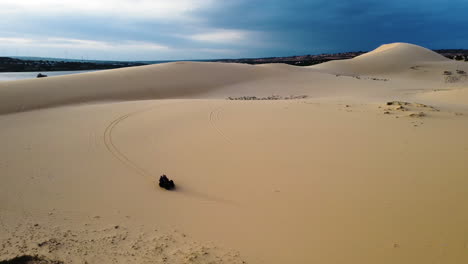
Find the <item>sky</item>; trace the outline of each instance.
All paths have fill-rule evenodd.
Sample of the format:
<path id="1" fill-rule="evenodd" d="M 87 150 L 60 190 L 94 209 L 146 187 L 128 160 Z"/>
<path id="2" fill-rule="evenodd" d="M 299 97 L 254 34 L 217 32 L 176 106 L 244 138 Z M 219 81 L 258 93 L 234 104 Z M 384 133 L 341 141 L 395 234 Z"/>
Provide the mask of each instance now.
<path id="1" fill-rule="evenodd" d="M 31 56 L 109 60 L 184 60 L 284 56 L 372 50 L 382 44 L 397 42 L 407 42 L 433 49 L 450 48 L 468 48 L 468 36 L 466 28 L 468 21 L 468 0 L 271 0 L 0 0 L 0 56 Z"/>

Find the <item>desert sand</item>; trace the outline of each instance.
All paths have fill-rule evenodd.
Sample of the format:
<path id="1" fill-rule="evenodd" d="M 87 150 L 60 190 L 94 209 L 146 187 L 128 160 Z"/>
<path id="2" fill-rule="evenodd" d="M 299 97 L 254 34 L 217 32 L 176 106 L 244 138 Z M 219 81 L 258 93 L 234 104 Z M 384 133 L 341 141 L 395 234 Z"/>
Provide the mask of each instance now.
<path id="1" fill-rule="evenodd" d="M 468 191 L 468 100 L 467 63 L 449 60 L 420 46 L 395 42 L 350 60 L 330 62 L 303 68 L 279 64 L 254 66 L 237 64 L 182 62 L 136 67 L 65 76 L 0 83 L 0 261 L 24 255 L 38 255 L 53 262 L 76 263 L 323 263 L 468 263 Z M 174 180 L 178 188 L 167 192 L 156 185 L 162 173 Z"/>

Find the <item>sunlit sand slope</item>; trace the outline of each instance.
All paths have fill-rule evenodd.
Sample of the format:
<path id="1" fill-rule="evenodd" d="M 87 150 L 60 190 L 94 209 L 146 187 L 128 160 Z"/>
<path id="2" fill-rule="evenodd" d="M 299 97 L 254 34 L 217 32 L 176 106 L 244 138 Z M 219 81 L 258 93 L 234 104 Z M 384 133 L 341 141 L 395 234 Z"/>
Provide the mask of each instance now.
<path id="1" fill-rule="evenodd" d="M 317 263 L 329 264 L 422 263 L 468 264 L 468 212 L 465 208 L 468 182 L 468 93 L 462 64 L 446 60 L 422 48 L 406 44 L 393 44 L 347 62 L 339 62 L 304 68 L 282 65 L 265 65 L 257 66 L 209 63 L 176 63 L 99 72 L 81 75 L 4 83 L 0 84 L 0 261 L 23 255 L 40 255 L 44 258 L 72 263 Z M 157 181 L 162 173 L 175 180 L 176 190 L 168 191 L 158 188 Z M 392 66 L 385 64 L 384 55 L 400 56 L 401 64 Z M 332 74 L 337 70 L 352 71 L 350 75 Z M 414 63 L 422 68 L 403 68 Z M 402 56 L 414 56 L 405 61 Z"/>

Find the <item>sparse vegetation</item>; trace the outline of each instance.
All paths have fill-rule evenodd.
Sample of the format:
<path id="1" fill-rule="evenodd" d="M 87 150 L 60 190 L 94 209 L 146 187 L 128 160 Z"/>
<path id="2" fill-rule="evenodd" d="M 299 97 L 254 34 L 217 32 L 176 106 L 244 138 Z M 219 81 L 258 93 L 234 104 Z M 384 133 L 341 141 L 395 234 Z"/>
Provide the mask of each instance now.
<path id="1" fill-rule="evenodd" d="M 44 257 L 36 256 L 38 255 L 33 256 L 29 255 L 21 255 L 23 256 L 18 256 L 14 258 L 7 260 L 0 261 L 0 264 L 63 264 L 63 262 L 61 261 L 50 260 Z"/>
<path id="2" fill-rule="evenodd" d="M 443 74 L 445 77 L 445 82 L 448 83 L 454 83 L 458 82 L 462 80 L 466 80 L 467 75 L 466 71 L 457 69 L 455 72 L 457 74 L 455 74 L 451 71 L 444 71 Z"/>
<path id="3" fill-rule="evenodd" d="M 405 116 L 415 118 L 422 118 L 428 116 L 427 112 L 440 112 L 440 110 L 432 106 L 424 104 L 419 103 L 415 103 L 400 101 L 393 101 L 385 103 L 387 107 L 383 109 L 385 115 L 395 114 L 397 118 Z M 408 114 L 403 115 L 404 111 Z"/>
<path id="4" fill-rule="evenodd" d="M 410 117 L 424 117 L 427 115 L 423 112 L 419 112 L 417 113 L 413 113 L 408 116 Z"/>
<path id="5" fill-rule="evenodd" d="M 365 77 L 357 75 L 350 76 L 337 74 L 334 76 L 339 77 L 343 76 L 346 77 L 351 77 L 359 80 L 363 79 L 364 80 L 383 81 L 389 81 L 389 79 L 385 78 L 369 77 Z"/>
<path id="6" fill-rule="evenodd" d="M 166 175 L 162 175 L 159 180 L 159 186 L 167 190 L 173 190 L 175 188 L 175 184 L 174 184 L 173 180 L 169 180 Z"/>
<path id="7" fill-rule="evenodd" d="M 308 97 L 307 95 L 303 95 L 295 96 L 294 95 L 283 97 L 284 96 L 275 95 L 271 95 L 273 96 L 263 97 L 250 96 L 232 97 L 228 97 L 227 100 L 287 100 L 304 99 Z"/>
<path id="8" fill-rule="evenodd" d="M 460 81 L 460 77 L 459 76 L 455 76 L 451 75 L 453 76 L 446 76 L 445 78 L 445 82 L 448 83 L 455 83 Z"/>
<path id="9" fill-rule="evenodd" d="M 384 78 L 378 78 L 372 77 L 374 78 L 370 78 L 371 80 L 378 81 L 388 81 L 388 79 Z"/>

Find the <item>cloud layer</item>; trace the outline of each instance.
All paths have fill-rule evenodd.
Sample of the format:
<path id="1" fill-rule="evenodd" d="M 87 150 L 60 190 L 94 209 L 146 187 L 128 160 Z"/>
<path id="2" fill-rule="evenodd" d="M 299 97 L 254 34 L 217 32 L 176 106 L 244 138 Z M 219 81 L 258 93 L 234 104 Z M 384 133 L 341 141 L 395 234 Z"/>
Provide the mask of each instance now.
<path id="1" fill-rule="evenodd" d="M 223 1 L 207 0 L 66 0 L 1 0 L 0 15 L 0 55 L 15 55 L 126 60 L 204 59 L 209 58 L 278 56 L 372 49 L 381 44 L 391 42 L 409 42 L 432 48 L 462 48 L 468 46 L 468 40 L 464 26 L 467 22 L 468 1 L 462 0 L 423 0 L 403 1 L 359 0 L 353 1 L 297 0 L 293 1 L 275 0 L 229 0 Z"/>
<path id="2" fill-rule="evenodd" d="M 2 7 L 0 10 L 0 14 L 7 15 L 27 15 L 48 16 L 52 15 L 57 16 L 77 15 L 75 14 L 94 16 L 117 16 L 120 18 L 145 19 L 181 19 L 186 18 L 186 15 L 198 9 L 211 5 L 212 0 L 173 0 L 169 1 L 137 0 L 60 0 L 1 0 Z"/>

